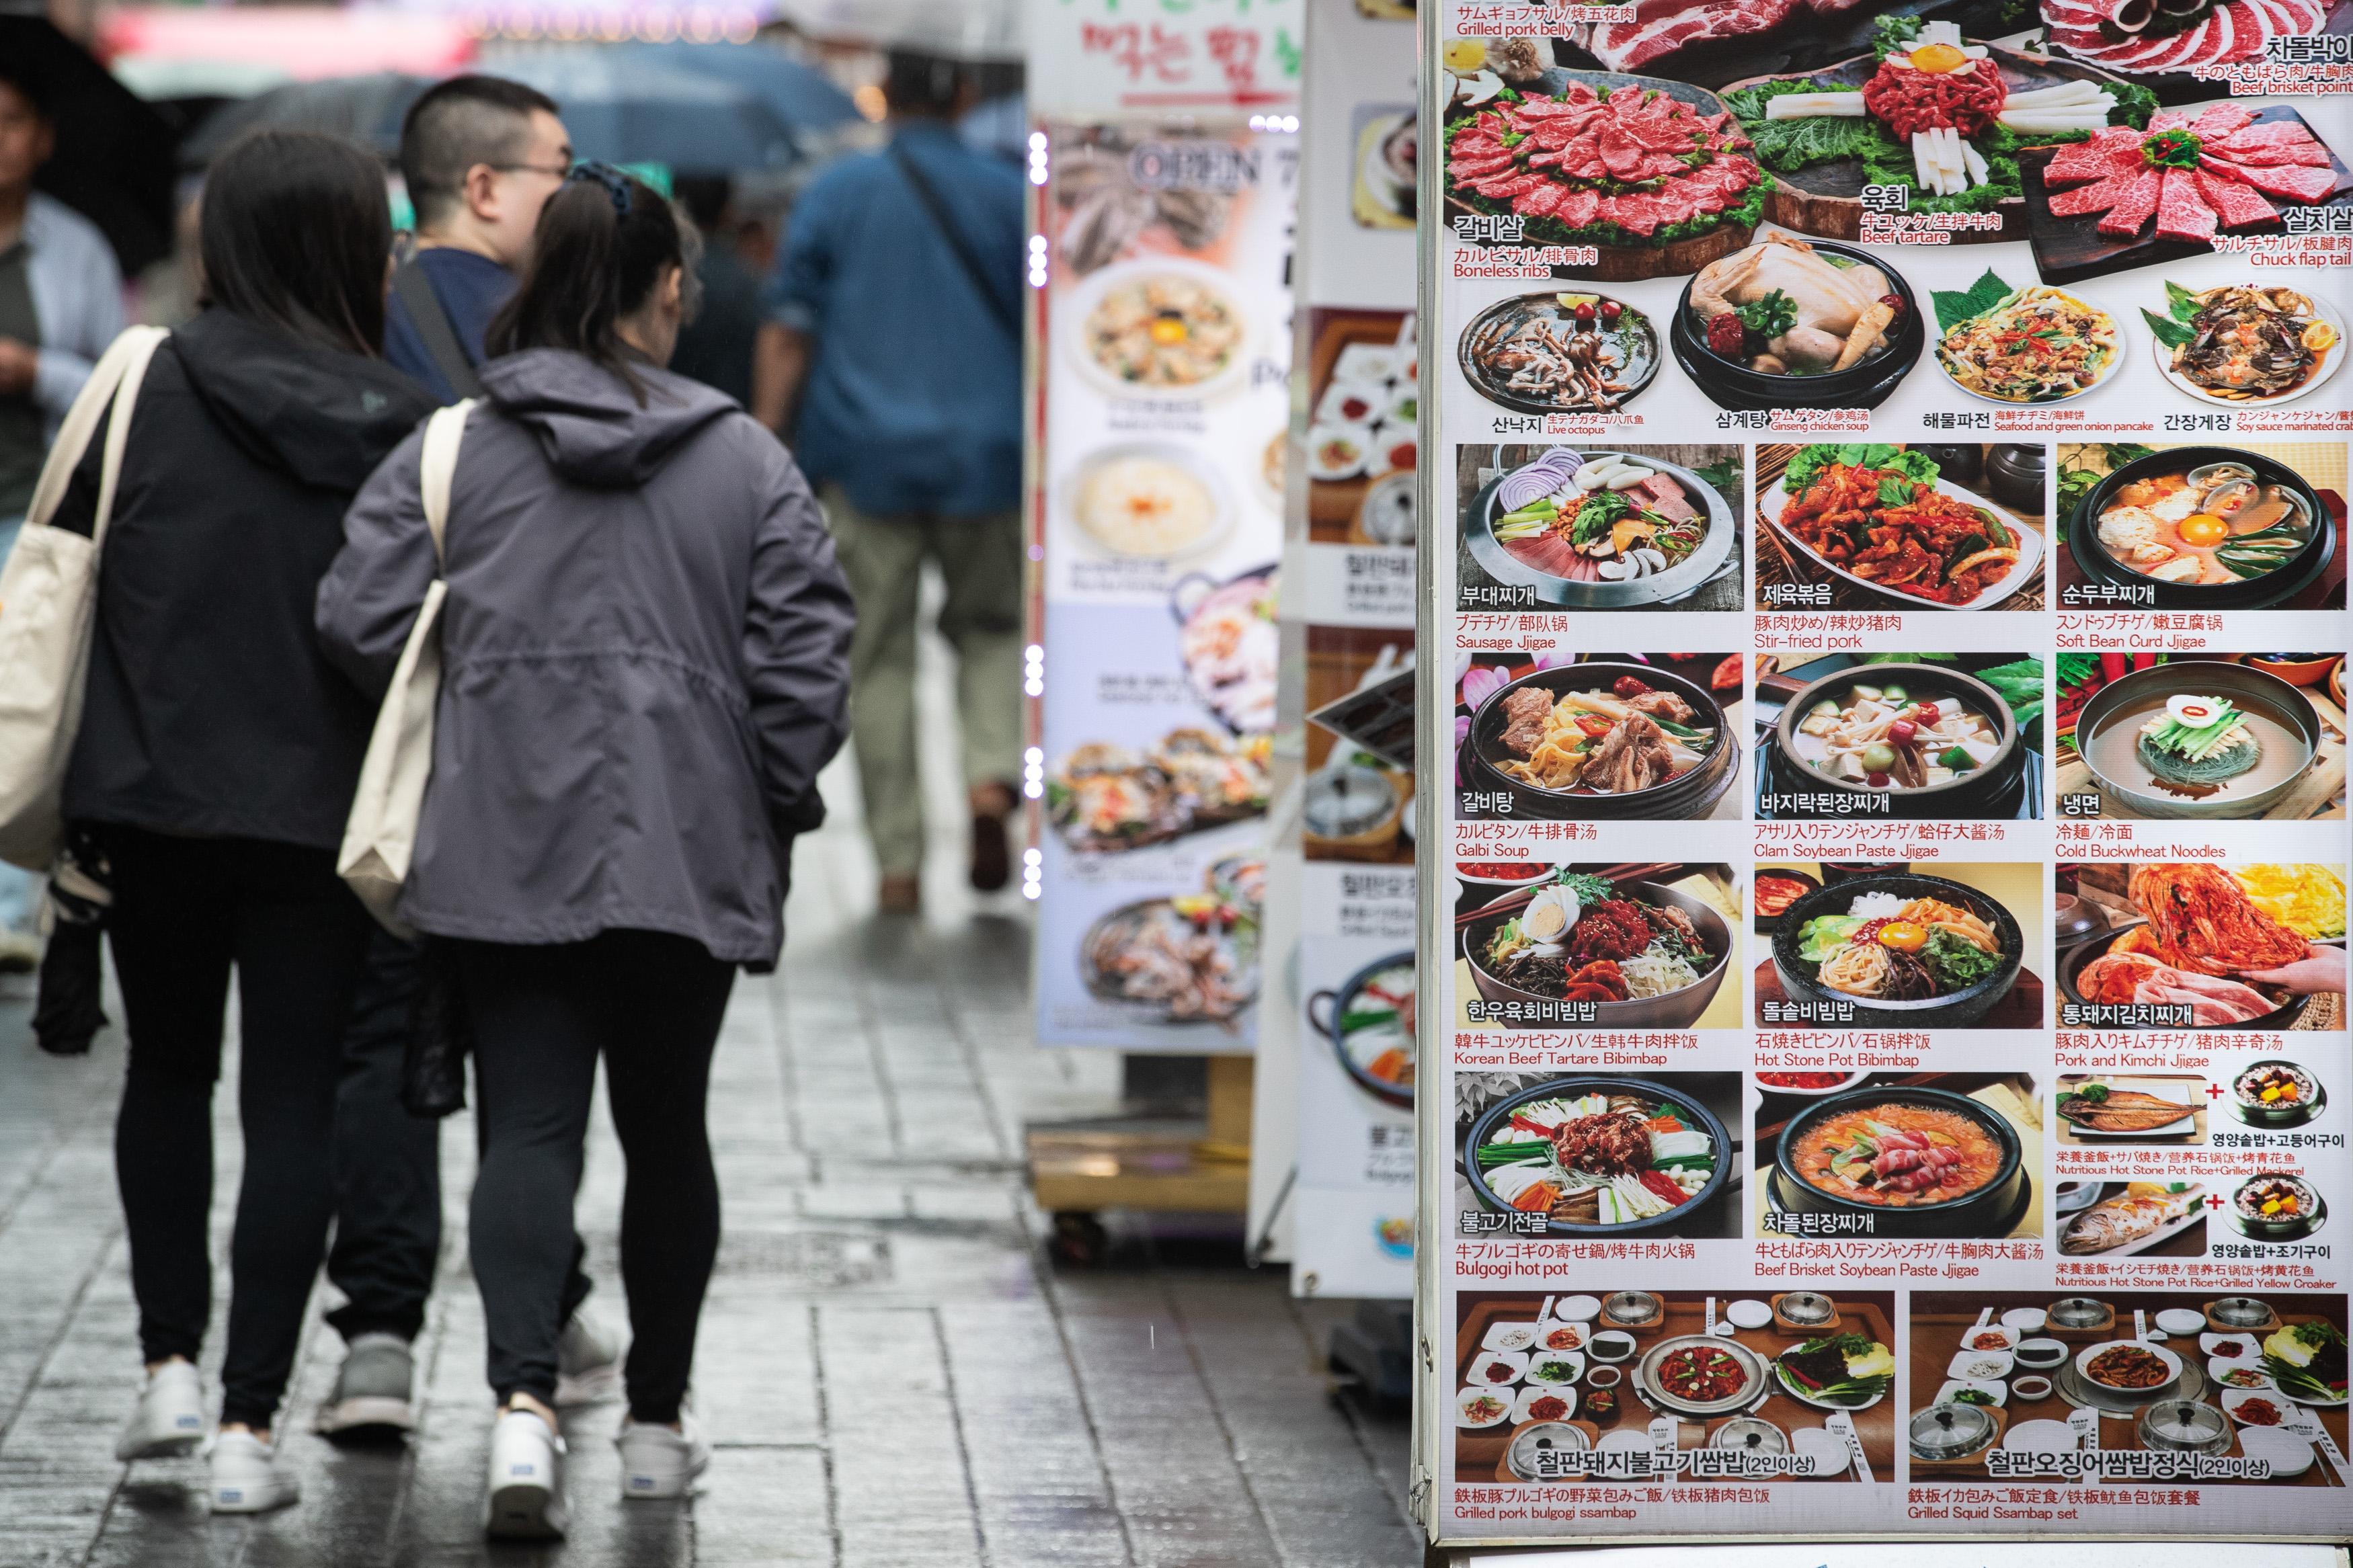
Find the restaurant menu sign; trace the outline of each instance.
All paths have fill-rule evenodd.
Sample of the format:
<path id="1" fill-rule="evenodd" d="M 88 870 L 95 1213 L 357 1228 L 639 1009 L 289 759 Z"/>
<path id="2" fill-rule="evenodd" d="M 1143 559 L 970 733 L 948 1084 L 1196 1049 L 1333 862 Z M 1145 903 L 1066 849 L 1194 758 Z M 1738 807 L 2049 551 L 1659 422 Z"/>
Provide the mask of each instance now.
<path id="1" fill-rule="evenodd" d="M 1159 116 L 1278 113 L 1295 107 L 1302 72 L 1303 26 L 1307 0 L 1029 0 L 1028 75 L 1033 108 L 1087 121 Z"/>
<path id="2" fill-rule="evenodd" d="M 1267 925 L 1271 952 L 1291 954 L 1288 983 L 1263 1013 L 1261 1064 L 1277 1050 L 1295 1063 L 1296 1174 L 1287 1197 L 1293 1289 L 1303 1294 L 1405 1298 L 1412 1291 L 1415 941 L 1413 689 L 1419 391 L 1415 308 L 1416 120 L 1411 12 L 1369 14 L 1355 0 L 1314 0 L 1302 108 L 1302 189 L 1295 289 L 1293 443 L 1288 467 L 1281 717 L 1290 795 L 1278 811 Z"/>
<path id="3" fill-rule="evenodd" d="M 1432 1537 L 1451 1545 L 1832 1536 L 2342 1538 L 2353 1531 L 2347 1415 L 2353 1058 L 2347 1037 L 2346 507 L 2353 382 L 2342 377 L 2353 241 L 2353 14 L 2320 2 L 1931 4 L 1912 15 L 1819 0 L 1604 7 L 1443 1 L 1422 9 L 1417 744 L 1418 1491 Z M 1311 455 L 1362 426 L 1318 403 Z"/>
<path id="4" fill-rule="evenodd" d="M 1039 1038 L 1046 1043 L 1209 1052 L 1251 1049 L 1262 979 L 1261 951 L 1269 752 L 1275 721 L 1281 493 L 1289 342 L 1288 260 L 1296 180 L 1296 138 L 1265 132 L 1051 121 L 1039 127 L 1032 169 L 1044 172 L 1030 279 L 1042 297 L 1035 340 L 1031 516 L 1035 558 L 1042 561 L 1042 655 L 1031 671 L 1040 725 L 1029 784 L 1043 812 L 1028 888 L 1040 901 L 1036 955 Z"/>

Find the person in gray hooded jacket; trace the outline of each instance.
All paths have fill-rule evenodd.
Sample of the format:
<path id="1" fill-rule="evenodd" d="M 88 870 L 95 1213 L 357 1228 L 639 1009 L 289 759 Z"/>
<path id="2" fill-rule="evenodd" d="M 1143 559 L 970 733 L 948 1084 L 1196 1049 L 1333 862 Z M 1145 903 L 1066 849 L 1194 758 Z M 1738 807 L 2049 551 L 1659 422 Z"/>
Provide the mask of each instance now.
<path id="1" fill-rule="evenodd" d="M 488 1529 L 499 1535 L 561 1535 L 565 1521 L 553 1402 L 575 1194 L 598 1055 L 628 1169 L 621 1223 L 622 1269 L 634 1339 L 625 1372 L 630 1411 L 620 1437 L 626 1498 L 681 1496 L 708 1458 L 683 1409 L 696 1327 L 720 1233 L 718 1193 L 703 1121 L 710 1063 L 735 965 L 768 969 L 778 956 L 791 837 L 818 818 L 814 779 L 843 741 L 852 606 L 810 491 L 784 448 L 727 397 L 663 370 L 689 307 L 690 243 L 668 203 L 638 181 L 594 164 L 580 169 L 542 213 L 530 270 L 491 331 L 485 401 L 470 414 L 450 492 L 434 764 L 401 916 L 450 952 L 475 1038 L 482 1157 L 470 1209 L 471 1261 L 485 1303 L 490 1379 L 501 1408 L 493 1434 Z M 420 502 L 420 434 L 392 452 L 350 508 L 343 548 L 318 591 L 317 625 L 328 654 L 370 692 L 384 689 L 437 567 Z"/>

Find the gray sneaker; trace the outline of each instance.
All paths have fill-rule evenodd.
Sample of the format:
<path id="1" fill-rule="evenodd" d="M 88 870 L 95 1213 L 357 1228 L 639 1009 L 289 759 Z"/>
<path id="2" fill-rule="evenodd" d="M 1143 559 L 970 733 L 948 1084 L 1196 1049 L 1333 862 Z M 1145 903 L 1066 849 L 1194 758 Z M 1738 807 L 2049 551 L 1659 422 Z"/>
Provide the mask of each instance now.
<path id="1" fill-rule="evenodd" d="M 618 1388 L 622 1349 L 619 1338 L 583 1307 L 575 1312 L 561 1331 L 557 1346 L 559 1376 L 553 1402 L 559 1408 L 596 1403 L 611 1396 Z"/>
<path id="2" fill-rule="evenodd" d="M 416 1422 L 412 1404 L 413 1358 L 408 1342 L 388 1332 L 362 1333 L 351 1342 L 332 1391 L 318 1410 L 313 1429 L 322 1435 L 385 1435 L 413 1431 Z"/>

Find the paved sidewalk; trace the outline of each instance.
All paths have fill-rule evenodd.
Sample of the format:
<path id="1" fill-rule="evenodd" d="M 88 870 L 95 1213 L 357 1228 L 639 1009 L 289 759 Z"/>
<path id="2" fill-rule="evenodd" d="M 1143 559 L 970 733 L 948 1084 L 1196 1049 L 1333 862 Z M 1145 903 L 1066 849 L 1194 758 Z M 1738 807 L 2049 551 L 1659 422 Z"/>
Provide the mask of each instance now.
<path id="1" fill-rule="evenodd" d="M 420 1356 L 424 1426 L 407 1449 L 338 1449 L 304 1429 L 342 1352 L 316 1300 L 284 1426 L 306 1495 L 297 1508 L 259 1520 L 211 1520 L 203 1512 L 200 1460 L 120 1467 L 110 1457 L 138 1363 L 110 1143 L 123 1049 L 116 1029 L 81 1061 L 44 1058 L 31 1045 L 26 989 L 0 992 L 0 1568 L 310 1568 L 486 1563 L 839 1565 L 842 1568 L 1128 1564 L 1341 1568 L 1420 1561 L 1403 1508 L 1405 1428 L 1334 1402 L 1321 1370 L 1324 1329 L 1338 1307 L 1291 1301 L 1279 1270 L 1176 1265 L 1145 1246 L 1102 1271 L 1052 1269 L 1020 1177 L 1019 1131 L 1025 1118 L 1101 1113 L 1117 1098 L 1114 1058 L 1033 1047 L 1024 1004 L 1029 923 L 1017 900 L 977 908 L 954 888 L 954 846 L 940 847 L 933 915 L 921 925 L 874 919 L 863 843 L 846 819 L 803 843 L 783 970 L 739 981 L 715 1068 L 711 1112 L 725 1199 L 725 1236 L 698 1353 L 697 1405 L 719 1448 L 706 1490 L 690 1505 L 619 1502 L 610 1405 L 571 1419 L 573 1537 L 562 1549 L 487 1548 L 478 1518 L 489 1417 L 480 1305 L 464 1259 L 473 1137 L 464 1116 L 443 1134 L 449 1239 Z M 600 1106 L 579 1210 L 603 1312 L 621 1319 L 616 1234 L 622 1163 Z M 216 1259 L 223 1259 L 237 1152 L 230 1082 L 218 1092 Z M 855 799 L 838 773 L 828 799 Z"/>

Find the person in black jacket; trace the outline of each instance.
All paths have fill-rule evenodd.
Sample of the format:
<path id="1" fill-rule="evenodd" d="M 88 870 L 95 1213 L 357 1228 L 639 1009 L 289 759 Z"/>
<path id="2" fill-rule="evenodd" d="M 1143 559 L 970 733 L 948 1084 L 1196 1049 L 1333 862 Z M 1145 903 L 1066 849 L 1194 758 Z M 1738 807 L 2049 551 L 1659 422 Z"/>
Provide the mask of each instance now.
<path id="1" fill-rule="evenodd" d="M 112 867 L 114 901 L 108 921 L 131 1041 L 115 1151 L 148 1383 L 116 1451 L 125 1460 L 188 1451 L 205 1436 L 195 1367 L 210 1309 L 211 1105 L 231 970 L 238 980 L 243 1176 L 236 1218 L 220 1427 L 210 1458 L 216 1511 L 257 1511 L 297 1499 L 270 1438 L 333 1209 L 330 1149 L 341 1037 L 372 922 L 333 867 L 373 719 L 373 705 L 321 653 L 311 625 L 316 586 L 340 548 L 343 513 L 370 472 L 434 405 L 423 390 L 379 358 L 391 235 L 380 170 L 358 148 L 323 134 L 261 130 L 231 147 L 212 167 L 202 212 L 203 311 L 158 349 L 137 400 L 103 556 L 85 710 L 64 785 L 68 820 L 96 836 Z M 58 521 L 88 531 L 100 445 L 94 441 Z"/>

